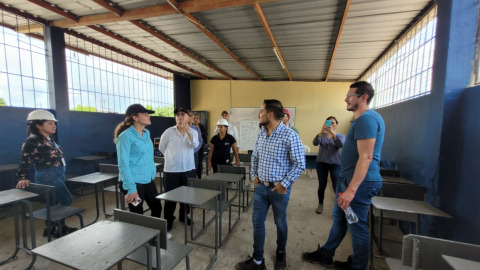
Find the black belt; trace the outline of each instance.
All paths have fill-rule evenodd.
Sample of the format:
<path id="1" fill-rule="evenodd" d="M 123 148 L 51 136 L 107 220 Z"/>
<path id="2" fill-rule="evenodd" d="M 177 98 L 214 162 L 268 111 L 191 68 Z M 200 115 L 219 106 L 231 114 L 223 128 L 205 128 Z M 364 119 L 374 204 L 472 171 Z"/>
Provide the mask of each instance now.
<path id="1" fill-rule="evenodd" d="M 259 184 L 260 183 L 266 186 L 270 187 L 274 187 L 279 184 L 281 183 L 279 182 L 271 182 L 259 180 Z"/>

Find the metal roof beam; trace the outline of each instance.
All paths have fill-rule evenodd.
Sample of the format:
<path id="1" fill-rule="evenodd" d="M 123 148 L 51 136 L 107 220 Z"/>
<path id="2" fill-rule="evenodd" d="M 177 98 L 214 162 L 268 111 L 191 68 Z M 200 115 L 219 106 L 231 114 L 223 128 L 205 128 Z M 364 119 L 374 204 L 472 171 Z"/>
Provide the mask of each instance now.
<path id="1" fill-rule="evenodd" d="M 190 14 L 188 12 L 187 14 L 183 14 L 185 17 L 191 21 L 193 25 L 194 25 L 208 37 L 214 42 L 223 50 L 229 55 L 238 63 L 243 67 L 257 79 L 260 80 L 260 77 L 246 64 L 242 61 L 230 50 L 210 31 L 203 25 Z"/>
<path id="2" fill-rule="evenodd" d="M 61 20 L 53 21 L 51 25 L 63 28 L 69 28 L 107 23 L 115 22 L 136 20 L 163 16 L 176 14 L 177 13 L 173 7 L 168 4 L 164 4 L 134 9 L 125 11 L 121 17 L 111 13 L 89 15 L 80 17 L 79 22 L 73 22 L 69 20 Z M 193 1 L 178 2 L 178 8 L 184 12 L 189 13 L 232 7 L 242 6 L 262 2 L 272 2 L 278 0 L 197 0 Z"/>
<path id="3" fill-rule="evenodd" d="M 191 78 L 188 75 L 181 73 L 162 66 L 150 61 L 142 58 L 130 53 L 124 51 L 110 45 L 104 43 L 92 38 L 72 30 L 64 29 L 65 33 L 76 37 L 84 40 L 91 43 L 102 47 L 120 54 L 138 61 L 158 68 L 187 78 Z"/>
<path id="4" fill-rule="evenodd" d="M 254 6 L 256 12 L 268 36 L 273 46 L 273 48 L 281 64 L 288 76 L 290 81 L 292 81 L 292 78 L 287 66 L 284 61 L 284 59 L 278 47 L 267 21 L 261 8 L 259 4 L 260 3 L 255 3 Z"/>
<path id="5" fill-rule="evenodd" d="M 146 24 L 136 20 L 134 21 L 129 21 L 134 25 L 150 34 L 171 46 L 183 53 L 194 60 L 211 69 L 221 74 L 229 79 L 233 79 L 234 78 L 224 71 L 206 62 L 191 52 L 185 49 L 179 44 L 173 40 L 161 34 L 152 27 Z"/>
<path id="6" fill-rule="evenodd" d="M 105 1 L 106 0 L 91 0 L 106 9 L 110 11 L 119 17 L 120 17 L 123 15 L 123 11 L 114 6 L 113 3 Z"/>
<path id="7" fill-rule="evenodd" d="M 336 52 L 341 36 L 342 32 L 348 13 L 349 8 L 351 3 L 351 0 L 347 0 L 347 1 L 342 19 L 338 33 L 330 61 L 328 70 L 326 76 L 325 81 L 328 81 L 328 79 L 333 63 Z"/>
<path id="8" fill-rule="evenodd" d="M 0 3 L 0 9 L 4 10 L 17 15 L 25 18 L 31 20 L 44 24 L 47 24 L 48 22 L 48 21 L 39 17 L 35 15 L 33 15 L 22 10 L 17 9 L 10 6 L 2 3 Z"/>
<path id="9" fill-rule="evenodd" d="M 79 21 L 79 18 L 76 16 L 70 13 L 66 10 L 64 10 L 55 6 L 56 5 L 40 0 L 27 0 L 30 2 L 44 8 L 49 10 L 72 21 L 77 22 Z"/>
<path id="10" fill-rule="evenodd" d="M 150 49 L 148 49 L 137 44 L 131 41 L 104 29 L 100 27 L 96 26 L 88 26 L 88 27 L 101 33 L 112 38 L 128 45 L 144 52 L 171 64 L 188 71 L 201 77 L 205 79 L 209 79 L 208 78 L 207 76 L 188 67 L 167 58 L 166 57 L 159 54 Z"/>

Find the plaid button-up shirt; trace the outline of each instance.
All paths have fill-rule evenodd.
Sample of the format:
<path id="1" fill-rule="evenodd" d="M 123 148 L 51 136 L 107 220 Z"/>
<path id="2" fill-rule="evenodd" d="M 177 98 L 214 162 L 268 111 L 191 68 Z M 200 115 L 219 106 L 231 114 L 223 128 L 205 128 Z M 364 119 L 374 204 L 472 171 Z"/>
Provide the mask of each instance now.
<path id="1" fill-rule="evenodd" d="M 255 147 L 251 159 L 251 175 L 252 179 L 258 177 L 260 181 L 275 182 L 280 182 L 286 189 L 300 176 L 301 172 L 305 170 L 306 163 L 305 158 L 305 150 L 298 134 L 294 131 L 286 126 L 281 122 L 279 126 L 275 129 L 271 135 L 267 137 L 267 131 L 264 127 L 259 131 Z"/>

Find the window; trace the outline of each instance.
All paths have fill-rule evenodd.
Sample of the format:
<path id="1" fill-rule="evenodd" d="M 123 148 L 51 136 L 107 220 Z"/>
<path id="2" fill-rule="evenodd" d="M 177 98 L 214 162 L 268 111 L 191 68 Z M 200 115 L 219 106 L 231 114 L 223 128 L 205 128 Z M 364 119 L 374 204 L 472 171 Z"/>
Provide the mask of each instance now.
<path id="1" fill-rule="evenodd" d="M 47 70 L 44 36 L 33 34 L 28 35 L 20 33 L 34 27 L 44 27 L 37 23 L 2 10 L 0 14 L 0 102 L 0 106 L 8 106 L 49 109 L 52 98 L 49 92 Z M 19 28 L 19 33 L 14 30 Z"/>
<path id="2" fill-rule="evenodd" d="M 361 79 L 370 82 L 375 90 L 375 96 L 373 102 L 373 108 L 379 108 L 392 105 L 401 102 L 430 94 L 431 90 L 432 71 L 435 43 L 437 6 L 435 6 L 417 23 L 387 52 L 363 75 Z"/>
<path id="3" fill-rule="evenodd" d="M 137 102 L 148 108 L 155 110 L 155 116 L 173 117 L 173 109 L 174 103 L 172 74 L 153 66 L 144 63 L 73 36 L 65 34 L 68 80 L 69 102 L 70 110 L 80 111 L 123 114 L 128 106 Z"/>

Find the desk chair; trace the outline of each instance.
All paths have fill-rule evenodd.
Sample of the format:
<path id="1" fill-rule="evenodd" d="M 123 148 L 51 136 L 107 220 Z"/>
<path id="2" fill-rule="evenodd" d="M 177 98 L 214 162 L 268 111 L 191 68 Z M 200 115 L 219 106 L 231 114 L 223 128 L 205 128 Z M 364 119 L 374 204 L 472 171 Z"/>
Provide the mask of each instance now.
<path id="1" fill-rule="evenodd" d="M 383 181 L 382 187 L 379 192 L 379 196 L 386 197 L 422 201 L 426 201 L 426 194 L 427 190 L 425 187 L 414 185 L 408 185 L 384 182 Z M 380 210 L 373 208 L 373 216 L 380 216 L 379 227 L 379 242 L 377 246 L 380 252 L 382 248 L 383 224 L 383 218 L 389 218 L 387 219 L 406 221 L 411 223 L 410 233 L 413 233 L 415 225 L 415 233 L 419 233 L 419 219 L 420 215 L 415 213 L 396 212 L 390 211 L 383 211 L 383 215 L 380 215 Z"/>
<path id="2" fill-rule="evenodd" d="M 402 260 L 398 260 L 390 258 L 386 258 L 386 261 L 391 270 L 408 269 L 439 270 L 449 270 L 453 268 L 442 258 L 442 255 L 450 256 L 475 261 L 480 261 L 480 246 L 430 237 L 409 234 L 403 237 Z"/>
<path id="3" fill-rule="evenodd" d="M 223 246 L 230 236 L 234 227 L 238 224 L 239 219 L 237 219 L 233 226 L 231 221 L 232 217 L 232 206 L 226 199 L 226 190 L 225 183 L 218 181 L 203 180 L 190 178 L 188 180 L 188 186 L 193 187 L 217 191 L 221 191 L 219 203 L 219 209 L 217 209 L 219 218 L 219 230 L 220 246 Z M 206 223 L 205 220 L 205 210 L 210 210 L 215 211 L 215 200 L 213 199 L 202 205 L 198 206 L 191 206 L 191 212 L 190 210 L 192 221 L 193 221 L 194 208 L 203 209 L 203 227 L 195 236 L 193 232 L 194 230 L 194 225 L 192 222 L 191 229 L 191 239 L 196 240 L 214 220 L 216 218 L 214 217 Z M 229 215 L 229 232 L 226 234 L 224 239 L 222 241 L 222 219 L 223 213 L 228 209 Z"/>
<path id="4" fill-rule="evenodd" d="M 240 174 L 244 175 L 244 179 L 246 180 L 246 168 L 244 167 L 240 167 L 225 165 L 218 165 L 217 168 L 219 173 L 223 173 Z M 249 193 L 251 192 L 250 188 L 252 187 L 252 182 L 250 181 L 247 183 L 245 180 L 245 184 L 243 187 L 243 194 L 241 194 L 243 199 L 243 205 L 241 206 L 244 210 L 245 211 L 252 205 L 253 201 L 253 197 L 252 195 L 252 200 L 249 200 Z M 238 192 L 240 190 L 239 189 L 238 185 L 231 183 L 227 184 L 225 184 L 227 190 L 234 190 Z M 245 192 L 247 195 L 247 205 L 245 205 Z M 229 201 L 228 196 L 228 191 L 226 195 L 227 197 L 227 201 Z M 231 206 L 239 206 L 237 205 L 231 204 L 233 205 Z"/>
<path id="5" fill-rule="evenodd" d="M 31 184 L 23 190 L 40 195 L 29 200 L 36 202 L 45 204 L 45 208 L 33 212 L 33 217 L 39 219 L 45 220 L 47 224 L 48 242 L 52 241 L 51 240 L 51 229 L 52 223 L 56 223 L 57 227 L 61 229 L 60 222 L 61 220 L 75 215 L 79 217 L 81 229 L 84 227 L 83 218 L 80 213 L 84 212 L 85 209 L 55 204 L 55 190 L 54 186 L 50 186 L 31 183 Z M 62 230 L 60 229 L 59 233 L 62 237 Z M 29 213 L 25 215 L 29 218 Z"/>
<path id="6" fill-rule="evenodd" d="M 114 180 L 114 185 L 107 187 L 104 188 L 104 191 L 112 192 L 116 192 L 116 207 L 125 210 L 125 203 L 123 199 L 122 201 L 122 195 L 119 188 L 118 183 L 118 178 L 115 182 Z M 108 173 L 119 174 L 119 172 L 118 165 L 114 164 L 99 164 L 99 171 L 103 173 Z M 119 203 L 120 201 L 120 205 L 119 207 Z"/>
<path id="7" fill-rule="evenodd" d="M 108 152 L 100 151 L 95 151 L 94 154 L 96 156 L 104 156 L 108 158 L 104 159 L 109 162 L 107 163 L 112 163 L 113 158 L 112 157 L 112 153 Z"/>
<path id="8" fill-rule="evenodd" d="M 161 250 L 159 251 L 161 260 L 160 261 L 160 269 L 165 270 L 170 270 L 174 268 L 185 258 L 186 262 L 186 269 L 190 270 L 189 253 L 195 248 L 167 240 L 167 221 L 163 219 L 146 216 L 121 210 L 115 208 L 114 213 L 114 220 L 149 228 L 157 230 L 160 230 L 160 246 Z M 147 266 L 147 253 L 145 249 L 140 248 L 126 258 L 127 259 Z M 155 239 L 150 242 L 152 250 L 152 254 L 157 254 Z M 153 269 L 157 269 L 156 256 L 152 256 L 152 262 L 151 264 Z"/>

